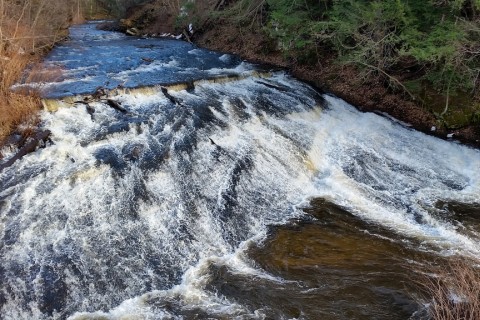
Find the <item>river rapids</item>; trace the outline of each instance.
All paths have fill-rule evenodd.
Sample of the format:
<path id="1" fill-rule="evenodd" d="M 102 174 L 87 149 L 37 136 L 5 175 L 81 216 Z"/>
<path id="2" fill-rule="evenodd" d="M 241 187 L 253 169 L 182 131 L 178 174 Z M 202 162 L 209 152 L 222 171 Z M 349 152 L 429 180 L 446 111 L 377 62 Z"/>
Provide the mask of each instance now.
<path id="1" fill-rule="evenodd" d="M 394 243 L 422 252 L 440 256 L 454 255 L 480 256 L 479 216 L 466 221 L 453 219 L 448 210 L 437 203 L 458 203 L 476 208 L 480 206 L 480 151 L 425 135 L 385 117 L 359 111 L 336 97 L 321 93 L 281 71 L 269 71 L 230 56 L 199 49 L 187 43 L 170 40 L 128 38 L 120 34 L 95 30 L 94 22 L 72 28 L 70 40 L 56 48 L 44 62 L 45 70 L 55 67 L 63 72 L 57 80 L 30 80 L 48 99 L 87 95 L 102 85 L 109 97 L 123 107 L 123 112 L 110 107 L 100 98 L 86 104 L 78 103 L 42 114 L 42 127 L 53 132 L 47 145 L 0 172 L 0 319 L 316 319 L 315 312 L 300 303 L 292 308 L 281 297 L 296 294 L 290 300 L 320 292 L 325 297 L 329 287 L 322 281 L 308 281 L 272 271 L 261 260 L 271 254 L 268 244 L 280 229 L 304 223 L 327 223 L 321 217 L 307 213 L 314 198 L 335 207 L 339 216 L 351 216 L 353 226 L 365 228 L 351 245 L 362 241 L 363 235 L 382 242 L 384 237 L 371 230 L 381 227 Z M 342 313 L 341 308 L 324 313 L 322 319 L 394 319 L 387 313 Z M 305 255 L 315 260 L 333 254 L 327 248 L 325 252 L 312 251 Z M 397 296 L 399 290 L 384 285 L 380 297 Z M 308 274 L 326 274 L 319 261 Z M 308 243 L 291 235 L 279 250 L 294 242 Z M 418 308 L 411 303 L 406 315 L 414 316 Z M 189 83 L 185 87 L 173 88 L 169 84 Z M 315 304 L 317 300 L 309 298 L 302 303 Z M 312 240 L 328 233 L 323 229 Z M 334 304 L 336 295 L 326 296 Z"/>

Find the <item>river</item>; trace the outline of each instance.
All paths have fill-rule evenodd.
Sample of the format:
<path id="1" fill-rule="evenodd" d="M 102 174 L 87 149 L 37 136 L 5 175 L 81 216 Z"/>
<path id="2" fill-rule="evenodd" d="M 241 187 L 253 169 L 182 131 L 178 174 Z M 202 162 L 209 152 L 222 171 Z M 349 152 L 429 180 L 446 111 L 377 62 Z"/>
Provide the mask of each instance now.
<path id="1" fill-rule="evenodd" d="M 95 22 L 72 27 L 70 39 L 53 50 L 35 76 L 26 77 L 18 88 L 33 87 L 40 91 L 54 112 L 41 112 L 41 127 L 52 131 L 51 142 L 0 172 L 0 319 L 393 319 L 424 318 L 424 305 L 416 300 L 413 283 L 417 270 L 449 255 L 478 257 L 480 252 L 480 151 L 462 145 L 428 136 L 393 120 L 374 114 L 361 112 L 336 97 L 322 93 L 282 72 L 251 64 L 232 56 L 200 49 L 185 42 L 163 39 L 138 39 L 95 29 Z M 101 86 L 109 97 L 88 96 Z M 122 108 L 112 108 L 108 98 Z"/>

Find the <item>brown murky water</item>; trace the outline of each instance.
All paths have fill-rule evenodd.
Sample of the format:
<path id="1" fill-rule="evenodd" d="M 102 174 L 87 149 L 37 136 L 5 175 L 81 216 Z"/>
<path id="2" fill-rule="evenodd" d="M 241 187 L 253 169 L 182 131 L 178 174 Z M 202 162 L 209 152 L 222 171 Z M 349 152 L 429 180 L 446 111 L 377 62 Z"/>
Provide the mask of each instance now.
<path id="1" fill-rule="evenodd" d="M 418 302 L 421 295 L 421 289 L 418 283 L 426 270 L 445 263 L 446 259 L 435 253 L 432 248 L 425 248 L 418 240 L 402 238 L 392 231 L 359 219 L 343 209 L 322 199 L 315 199 L 307 210 L 310 219 L 293 221 L 289 225 L 271 228 L 269 237 L 261 245 L 251 247 L 249 254 L 259 267 L 279 278 L 275 280 L 251 277 L 234 273 L 221 266 L 211 266 L 215 281 L 211 285 L 211 289 L 231 297 L 235 297 L 237 302 L 249 306 L 254 310 L 262 310 L 273 319 L 282 318 L 323 319 L 427 319 L 424 306 Z M 443 204 L 444 208 L 456 208 L 455 212 L 474 221 L 478 208 L 456 204 Z"/>

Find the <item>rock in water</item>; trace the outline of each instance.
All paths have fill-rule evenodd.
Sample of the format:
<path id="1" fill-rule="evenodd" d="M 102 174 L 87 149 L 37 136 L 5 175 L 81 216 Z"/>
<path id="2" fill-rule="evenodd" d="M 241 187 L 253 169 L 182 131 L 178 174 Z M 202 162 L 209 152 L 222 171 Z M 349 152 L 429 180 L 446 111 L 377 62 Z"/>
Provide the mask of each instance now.
<path id="1" fill-rule="evenodd" d="M 39 131 L 32 137 L 27 140 L 27 141 L 13 157 L 3 164 L 0 164 L 0 171 L 7 167 L 11 166 L 16 160 L 20 159 L 27 154 L 36 151 L 37 147 L 42 146 L 46 142 L 47 142 L 51 134 L 51 130 L 45 130 L 43 131 Z"/>

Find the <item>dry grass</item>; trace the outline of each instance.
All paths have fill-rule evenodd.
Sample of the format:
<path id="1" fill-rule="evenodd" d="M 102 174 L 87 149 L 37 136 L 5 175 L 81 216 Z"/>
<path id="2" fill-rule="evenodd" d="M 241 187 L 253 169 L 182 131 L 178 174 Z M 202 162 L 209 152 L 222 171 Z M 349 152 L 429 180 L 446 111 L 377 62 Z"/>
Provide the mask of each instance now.
<path id="1" fill-rule="evenodd" d="M 476 320 L 480 319 L 480 269 L 478 265 L 478 261 L 474 261 L 461 257 L 456 257 L 445 264 L 435 267 L 430 274 L 420 281 L 420 287 L 425 294 L 424 298 L 427 302 L 429 315 L 431 319 L 438 320 Z"/>
<path id="2" fill-rule="evenodd" d="M 36 61 L 52 47 L 54 43 L 62 39 L 66 34 L 66 27 L 73 22 L 81 22 L 83 18 L 80 11 L 75 10 L 72 0 L 62 2 L 51 0 L 44 0 L 37 2 L 25 0 L 12 1 L 6 0 L 0 0 L 0 148 L 6 139 L 14 131 L 26 136 L 32 133 L 38 121 L 38 111 L 41 106 L 39 95 L 31 91 L 26 94 L 20 94 L 11 91 L 11 86 L 19 80 L 27 66 Z M 38 80 L 38 76 L 42 77 L 56 75 L 57 69 L 50 72 L 37 72 L 33 71 L 31 80 Z"/>
<path id="3" fill-rule="evenodd" d="M 23 95 L 10 91 L 11 86 L 19 80 L 27 66 L 36 61 L 52 48 L 55 43 L 61 40 L 68 34 L 67 29 L 70 25 L 84 22 L 84 14 L 88 13 L 90 17 L 103 12 L 102 6 L 97 4 L 103 2 L 96 0 L 0 0 L 0 148 L 8 136 L 15 131 L 25 135 L 31 133 L 38 120 L 38 111 L 41 105 L 38 93 L 33 92 L 30 90 Z M 52 80 L 61 75 L 61 69 L 50 69 L 40 66 L 30 71 L 28 81 L 38 82 Z"/>
<path id="4" fill-rule="evenodd" d="M 38 111 L 40 108 L 40 99 L 36 94 L 26 95 L 15 93 L 10 90 L 11 85 L 15 83 L 19 78 L 29 61 L 29 57 L 15 53 L 14 55 L 1 55 L 2 59 L 0 62 L 0 70 L 2 70 L 2 75 L 0 83 L 0 145 L 12 132 L 16 130 L 23 135 L 28 135 L 28 132 L 31 132 L 31 127 L 36 125 L 38 120 Z"/>

